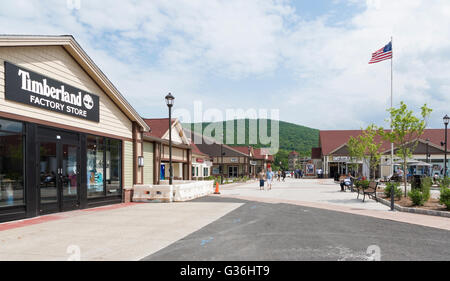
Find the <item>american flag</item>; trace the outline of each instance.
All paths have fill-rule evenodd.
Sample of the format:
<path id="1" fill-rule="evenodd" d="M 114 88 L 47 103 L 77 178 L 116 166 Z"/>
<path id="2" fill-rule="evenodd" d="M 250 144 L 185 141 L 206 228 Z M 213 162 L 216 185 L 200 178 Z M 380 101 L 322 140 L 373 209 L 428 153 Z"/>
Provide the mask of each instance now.
<path id="1" fill-rule="evenodd" d="M 392 42 L 389 42 L 388 44 L 379 50 L 372 54 L 372 57 L 370 61 L 369 60 L 369 64 L 377 63 L 378 62 L 389 59 L 392 59 Z"/>

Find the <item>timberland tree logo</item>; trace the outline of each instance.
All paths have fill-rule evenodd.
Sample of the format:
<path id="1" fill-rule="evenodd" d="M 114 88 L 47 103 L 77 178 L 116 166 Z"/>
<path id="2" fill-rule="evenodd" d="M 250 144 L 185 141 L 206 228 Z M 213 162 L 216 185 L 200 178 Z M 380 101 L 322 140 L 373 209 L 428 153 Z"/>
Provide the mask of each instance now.
<path id="1" fill-rule="evenodd" d="M 74 87 L 17 66 L 5 61 L 5 99 L 11 100 L 29 105 L 46 109 L 98 122 L 99 120 L 99 97 Z"/>
<path id="2" fill-rule="evenodd" d="M 90 95 L 86 94 L 83 99 L 83 103 L 86 108 L 90 110 L 91 109 L 93 108 L 94 104 L 92 97 Z"/>

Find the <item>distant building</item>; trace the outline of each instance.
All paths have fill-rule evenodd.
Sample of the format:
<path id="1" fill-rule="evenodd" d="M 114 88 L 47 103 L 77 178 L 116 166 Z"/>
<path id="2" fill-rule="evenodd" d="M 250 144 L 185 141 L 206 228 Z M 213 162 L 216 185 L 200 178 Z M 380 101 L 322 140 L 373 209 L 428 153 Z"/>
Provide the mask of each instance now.
<path id="1" fill-rule="evenodd" d="M 289 153 L 288 158 L 288 169 L 292 171 L 293 170 L 297 169 L 297 165 L 299 161 L 299 153 L 295 152 L 297 151 L 293 151 Z"/>
<path id="2" fill-rule="evenodd" d="M 208 155 L 200 151 L 196 145 L 192 142 L 191 141 L 192 153 L 192 179 L 196 180 L 200 180 L 209 177 L 211 174 L 212 161 Z"/>
<path id="3" fill-rule="evenodd" d="M 271 163 L 273 163 L 273 155 L 270 155 L 269 150 L 264 148 L 254 148 L 251 146 L 231 146 L 217 142 L 216 140 L 201 136 L 202 142 L 194 144 L 191 140 L 191 143 L 193 157 L 196 155 L 208 156 L 205 159 L 208 169 L 208 176 L 221 176 L 231 178 L 247 176 L 250 177 L 256 177 L 257 173 L 266 170 Z M 187 129 L 183 129 L 192 141 L 196 139 L 193 135 L 197 135 L 197 139 L 198 139 L 199 134 L 193 132 Z M 196 163 L 198 158 L 192 160 L 194 170 L 192 171 L 194 179 L 202 177 L 196 175 Z"/>
<path id="4" fill-rule="evenodd" d="M 361 174 L 367 173 L 368 169 L 367 165 L 359 161 L 352 161 L 348 151 L 347 142 L 351 136 L 355 137 L 362 134 L 363 130 L 332 130 L 328 131 L 320 131 L 319 136 L 319 147 L 312 150 L 313 159 L 318 159 L 319 155 L 322 161 L 321 166 L 325 177 L 329 177 L 333 178 L 336 174 L 344 174 L 352 171 Z M 441 144 L 441 141 L 445 140 L 445 129 L 426 129 L 423 135 L 419 138 L 419 142 L 416 148 L 413 152 L 412 159 L 413 159 L 431 164 L 429 171 L 424 167 L 413 170 L 417 174 L 424 174 L 428 172 L 429 174 L 443 176 L 444 172 L 444 148 Z M 383 178 L 389 177 L 391 172 L 391 144 L 377 136 L 374 140 L 381 143 L 380 151 L 382 155 L 379 165 L 376 170 L 376 178 Z M 446 163 L 448 168 L 450 163 Z"/>
<path id="5" fill-rule="evenodd" d="M 171 128 L 169 128 L 169 118 L 156 118 L 150 119 L 144 118 L 145 123 L 152 129 L 148 132 L 145 132 L 143 138 L 144 161 L 150 161 L 144 167 L 143 184 L 164 184 L 170 179 L 169 158 L 169 131 L 171 131 L 172 143 L 172 156 L 173 180 L 191 180 L 191 173 L 192 149 L 190 141 L 184 133 L 183 129 L 178 119 L 174 118 L 172 120 Z"/>

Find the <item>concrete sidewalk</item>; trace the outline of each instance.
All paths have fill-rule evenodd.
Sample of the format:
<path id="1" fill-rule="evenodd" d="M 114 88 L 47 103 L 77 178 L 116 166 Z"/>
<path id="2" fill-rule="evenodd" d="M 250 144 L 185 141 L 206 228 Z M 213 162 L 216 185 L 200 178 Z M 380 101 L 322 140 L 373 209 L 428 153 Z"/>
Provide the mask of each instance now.
<path id="1" fill-rule="evenodd" d="M 296 179 L 286 178 L 285 182 L 281 181 L 279 182 L 275 180 L 273 183 L 272 190 L 263 191 L 259 190 L 259 182 L 255 181 L 246 184 L 242 184 L 231 188 L 224 188 L 220 190 L 221 194 L 228 196 L 242 196 L 255 198 L 268 199 L 295 200 L 309 202 L 325 203 L 352 208 L 376 210 L 390 210 L 387 206 L 366 198 L 365 202 L 362 202 L 362 195 L 357 200 L 357 194 L 349 191 L 344 192 L 340 192 L 340 188 L 339 184 L 334 183 L 333 179 Z"/>
<path id="2" fill-rule="evenodd" d="M 26 220 L 0 224 L 0 261 L 24 261 L 33 260 L 40 261 L 77 259 L 78 250 L 80 255 L 80 260 L 98 261 L 103 260 L 122 261 L 139 260 L 169 245 L 191 233 L 198 230 L 237 208 L 243 204 L 236 203 L 194 202 L 184 202 L 182 203 L 159 204 L 141 203 L 121 204 L 97 208 L 50 215 Z"/>
<path id="3" fill-rule="evenodd" d="M 241 185 L 234 188 L 221 190 L 221 196 L 226 197 L 268 203 L 283 203 L 323 209 L 366 216 L 395 221 L 442 229 L 446 230 L 450 230 L 450 218 L 398 212 L 392 212 L 389 207 L 370 199 L 366 197 L 366 201 L 362 203 L 362 196 L 357 200 L 357 194 L 349 191 L 344 192 L 340 192 L 340 186 L 331 179 L 291 179 L 287 178 L 285 182 L 279 182 L 275 181 L 271 190 L 259 190 L 258 183 L 250 183 L 245 185 Z"/>

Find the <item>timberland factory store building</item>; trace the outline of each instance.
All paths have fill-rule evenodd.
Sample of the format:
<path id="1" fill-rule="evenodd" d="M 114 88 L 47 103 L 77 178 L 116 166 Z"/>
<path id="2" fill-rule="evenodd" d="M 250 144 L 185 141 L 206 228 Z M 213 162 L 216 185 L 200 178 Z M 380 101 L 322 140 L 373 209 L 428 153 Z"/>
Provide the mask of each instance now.
<path id="1" fill-rule="evenodd" d="M 149 127 L 71 36 L 0 36 L 0 222 L 37 216 L 44 214 L 122 202 L 124 190 L 131 189 L 133 185 L 143 183 L 143 167 L 138 165 L 137 161 L 143 150 L 143 131 L 149 131 Z"/>

